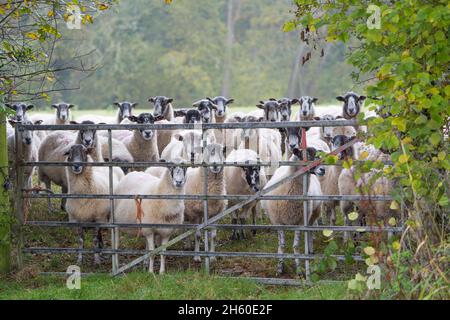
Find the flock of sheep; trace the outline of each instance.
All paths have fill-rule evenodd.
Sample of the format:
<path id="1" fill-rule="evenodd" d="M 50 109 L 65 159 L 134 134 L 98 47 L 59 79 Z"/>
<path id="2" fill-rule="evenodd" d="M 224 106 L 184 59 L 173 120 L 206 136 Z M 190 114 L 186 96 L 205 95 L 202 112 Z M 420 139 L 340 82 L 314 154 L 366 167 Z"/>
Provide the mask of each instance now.
<path id="1" fill-rule="evenodd" d="M 16 146 L 20 144 L 24 161 L 69 162 L 71 167 L 41 166 L 37 169 L 39 179 L 50 191 L 52 183 L 61 187 L 64 194 L 109 194 L 109 167 L 84 166 L 79 163 L 113 161 L 130 163 L 140 161 L 172 162 L 175 166 L 142 168 L 142 171 L 113 168 L 114 195 L 203 195 L 205 170 L 201 167 L 176 166 L 180 163 L 191 162 L 212 164 L 207 168 L 207 186 L 209 195 L 253 195 L 296 173 L 297 166 L 277 166 L 284 156 L 291 161 L 311 161 L 319 158 L 319 152 L 329 153 L 352 140 L 360 128 L 349 126 L 311 128 L 307 133 L 307 151 L 302 150 L 302 128 L 260 129 L 248 128 L 241 129 L 207 130 L 204 136 L 201 130 L 158 130 L 148 129 L 112 131 L 112 159 L 109 152 L 107 132 L 94 130 L 34 131 L 23 130 L 20 141 L 16 144 L 13 127 L 18 123 L 40 125 L 114 123 L 119 124 L 188 123 L 279 122 L 295 120 L 335 120 L 356 118 L 366 97 L 350 92 L 336 99 L 343 102 L 343 108 L 331 114 L 319 114 L 315 106 L 316 98 L 308 97 L 261 101 L 254 111 L 230 113 L 227 108 L 235 101 L 221 96 L 196 101 L 190 109 L 174 109 L 172 99 L 162 96 L 153 97 L 148 100 L 155 106 L 152 112 L 132 114 L 137 103 L 123 102 L 114 103 L 118 109 L 116 118 L 85 115 L 71 122 L 71 104 L 62 103 L 53 105 L 55 112 L 53 116 L 28 113 L 34 106 L 21 103 L 6 105 L 16 112 L 9 120 L 8 139 L 10 161 L 14 162 Z M 176 224 L 188 223 L 200 224 L 204 216 L 204 200 L 165 199 L 144 200 L 138 205 L 135 200 L 119 199 L 114 201 L 115 223 Z M 367 183 L 377 172 L 372 171 L 355 180 L 352 167 L 347 169 L 337 166 L 320 166 L 310 170 L 308 176 L 308 195 L 358 195 L 357 188 Z M 274 225 L 298 225 L 303 223 L 303 200 L 263 200 L 250 203 L 232 214 L 232 224 L 244 224 L 251 217 L 256 225 L 256 219 L 263 211 Z M 357 206 L 360 224 L 374 209 L 378 217 L 384 218 L 389 212 L 389 206 L 384 202 L 315 201 L 309 201 L 309 224 L 317 223 L 319 217 L 333 225 L 336 221 L 336 207 L 340 206 L 345 222 L 349 222 L 347 216 Z M 67 212 L 70 222 L 85 222 L 107 223 L 110 218 L 110 201 L 106 199 L 78 199 L 70 198 L 61 200 L 61 208 Z M 389 156 L 362 141 L 338 154 L 339 159 L 389 160 Z M 144 228 L 138 232 L 145 237 L 148 251 L 167 243 L 175 229 L 169 228 Z M 301 176 L 273 189 L 268 195 L 303 195 L 303 177 Z M 208 200 L 208 215 L 212 217 L 236 204 L 237 200 Z M 384 178 L 376 178 L 371 184 L 372 195 L 388 195 L 393 184 Z M 94 240 L 97 249 L 103 246 L 101 229 L 97 228 Z M 280 229 L 278 253 L 284 253 L 285 233 Z M 232 233 L 232 239 L 245 239 L 244 230 L 237 227 Z M 299 253 L 300 232 L 296 230 L 294 240 L 294 253 Z M 32 166 L 25 169 L 25 182 L 31 187 Z M 196 253 L 200 250 L 201 233 L 197 232 L 194 239 Z M 210 251 L 215 251 L 216 230 L 211 231 Z M 246 166 L 219 166 L 225 162 L 251 164 Z M 79 245 L 83 249 L 84 231 L 80 227 Z M 161 255 L 160 273 L 165 272 L 165 257 Z M 154 259 L 150 256 L 149 271 L 154 272 Z M 282 258 L 278 265 L 278 272 L 282 274 L 284 266 Z M 258 161 L 273 163 L 270 167 L 259 166 Z M 299 112 L 292 112 L 295 104 L 300 104 Z M 136 229 L 124 229 L 122 231 L 136 234 Z M 95 262 L 100 263 L 100 255 L 95 253 Z M 10 175 L 15 176 L 14 167 L 10 168 Z M 77 263 L 83 262 L 81 252 Z M 195 261 L 200 261 L 200 256 L 194 256 Z"/>

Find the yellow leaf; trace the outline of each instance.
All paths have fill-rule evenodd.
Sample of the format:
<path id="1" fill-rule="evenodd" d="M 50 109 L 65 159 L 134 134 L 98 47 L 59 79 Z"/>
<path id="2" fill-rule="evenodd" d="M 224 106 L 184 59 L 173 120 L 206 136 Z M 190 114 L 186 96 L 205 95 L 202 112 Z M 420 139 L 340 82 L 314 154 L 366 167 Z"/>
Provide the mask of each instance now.
<path id="1" fill-rule="evenodd" d="M 390 205 L 390 209 L 393 210 L 399 210 L 400 208 L 399 204 L 394 200 L 393 200 Z"/>
<path id="2" fill-rule="evenodd" d="M 365 160 L 369 155 L 370 154 L 366 151 L 362 151 L 364 152 L 361 152 L 360 157 L 359 155 L 360 160 Z"/>
<path id="3" fill-rule="evenodd" d="M 330 237 L 333 233 L 333 231 L 331 230 L 323 230 L 323 235 L 326 237 Z"/>
<path id="4" fill-rule="evenodd" d="M 409 156 L 406 154 L 402 154 L 401 156 L 400 154 L 399 161 L 402 165 L 403 164 L 408 162 Z"/>
<path id="5" fill-rule="evenodd" d="M 36 33 L 32 32 L 28 32 L 27 34 L 26 32 L 26 37 L 27 37 L 33 40 L 37 40 L 39 37 Z"/>
<path id="6" fill-rule="evenodd" d="M 363 252 L 364 250 L 364 254 L 365 253 L 369 256 L 373 255 L 374 253 L 375 255 L 375 249 L 373 247 L 369 246 L 365 248 L 364 248 Z"/>
<path id="7" fill-rule="evenodd" d="M 109 6 L 106 4 L 102 3 L 98 5 L 98 9 L 102 11 L 107 10 Z"/>
<path id="8" fill-rule="evenodd" d="M 370 258 L 366 258 L 365 261 L 365 262 L 367 266 L 371 266 L 375 263 L 373 263 L 371 258 L 369 257 Z"/>
<path id="9" fill-rule="evenodd" d="M 359 214 L 356 212 L 352 212 L 348 214 L 348 218 L 350 221 L 354 221 L 358 218 Z"/>
<path id="10" fill-rule="evenodd" d="M 395 226 L 396 224 L 397 223 L 395 218 L 393 217 L 391 217 L 388 222 L 390 224 L 388 225 Z"/>
<path id="11" fill-rule="evenodd" d="M 47 16 L 51 18 L 52 17 L 54 17 L 54 12 L 55 11 L 51 10 L 47 13 Z"/>
<path id="12" fill-rule="evenodd" d="M 394 241 L 392 244 L 392 248 L 397 251 L 400 250 L 401 246 L 399 242 L 398 241 Z"/>

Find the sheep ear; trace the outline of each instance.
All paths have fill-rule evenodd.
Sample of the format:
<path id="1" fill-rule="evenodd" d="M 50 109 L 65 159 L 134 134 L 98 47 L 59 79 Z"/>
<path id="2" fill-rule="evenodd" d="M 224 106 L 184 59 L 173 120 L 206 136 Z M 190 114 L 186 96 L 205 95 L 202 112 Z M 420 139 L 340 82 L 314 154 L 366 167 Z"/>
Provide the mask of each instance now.
<path id="1" fill-rule="evenodd" d="M 26 109 L 26 110 L 30 110 L 34 108 L 35 106 L 31 104 L 27 106 Z"/>
<path id="2" fill-rule="evenodd" d="M 164 163 L 168 162 L 164 159 L 160 159 L 159 162 Z"/>
<path id="3" fill-rule="evenodd" d="M 182 117 L 186 116 L 187 112 L 186 110 L 175 110 L 174 112 L 174 116 L 177 117 Z"/>
<path id="4" fill-rule="evenodd" d="M 193 107 L 198 108 L 200 105 L 202 101 L 201 100 L 194 102 L 192 105 Z"/>
<path id="5" fill-rule="evenodd" d="M 148 100 L 149 102 L 154 103 L 155 103 L 155 98 L 154 97 L 150 97 Z"/>
<path id="6" fill-rule="evenodd" d="M 338 96 L 335 98 L 339 101 L 345 102 L 345 98 L 341 96 Z"/>
<path id="7" fill-rule="evenodd" d="M 115 102 L 112 104 L 118 107 L 120 107 L 120 103 L 119 102 Z"/>
<path id="8" fill-rule="evenodd" d="M 41 120 L 38 120 L 34 122 L 34 125 L 40 125 L 45 121 Z"/>
<path id="9" fill-rule="evenodd" d="M 270 98 L 269 101 L 276 101 L 278 100 L 274 98 Z"/>
<path id="10" fill-rule="evenodd" d="M 314 116 L 314 120 L 318 120 L 317 121 L 321 120 L 321 118 L 316 116 L 315 118 Z"/>
<path id="11" fill-rule="evenodd" d="M 259 117 L 257 121 L 260 122 L 262 122 L 266 119 L 264 117 L 260 117 L 260 119 Z"/>
<path id="12" fill-rule="evenodd" d="M 15 126 L 17 122 L 18 121 L 14 120 L 11 119 L 9 120 L 8 121 L 12 127 L 16 127 Z"/>
<path id="13" fill-rule="evenodd" d="M 164 115 L 159 115 L 155 117 L 154 116 L 154 121 L 160 121 L 165 119 Z"/>
<path id="14" fill-rule="evenodd" d="M 67 107 L 70 109 L 76 106 L 72 104 L 71 104 Z"/>
<path id="15" fill-rule="evenodd" d="M 128 119 L 132 122 L 137 122 L 138 120 L 139 119 L 135 116 L 129 116 Z"/>
<path id="16" fill-rule="evenodd" d="M 52 107 L 56 109 L 58 109 L 58 105 L 54 104 L 52 104 Z"/>
<path id="17" fill-rule="evenodd" d="M 134 108 L 140 104 L 138 103 L 133 103 L 132 102 L 131 107 Z"/>
<path id="18" fill-rule="evenodd" d="M 335 118 L 338 119 L 344 119 L 344 117 L 340 115 L 339 115 Z"/>
<path id="19" fill-rule="evenodd" d="M 70 124 L 75 124 L 73 125 L 80 124 L 76 121 L 70 121 Z"/>
<path id="20" fill-rule="evenodd" d="M 234 99 L 230 99 L 226 101 L 226 105 L 233 104 L 235 100 Z"/>
<path id="21" fill-rule="evenodd" d="M 217 105 L 216 105 L 212 103 L 211 107 L 213 110 L 217 110 L 218 109 Z"/>
<path id="22" fill-rule="evenodd" d="M 235 116 L 234 118 L 239 122 L 242 122 L 243 120 L 243 118 L 239 116 Z"/>
<path id="23" fill-rule="evenodd" d="M 69 156 L 70 154 L 70 150 L 69 150 L 65 152 L 64 155 L 65 156 Z"/>
<path id="24" fill-rule="evenodd" d="M 299 99 L 295 98 L 290 101 L 292 105 L 293 104 L 299 103 Z"/>
<path id="25" fill-rule="evenodd" d="M 172 103 L 173 102 L 173 98 L 169 98 L 168 100 L 167 98 L 167 103 Z"/>
<path id="26" fill-rule="evenodd" d="M 264 105 L 260 104 L 256 105 L 256 107 L 260 108 L 258 109 L 263 109 L 264 110 L 265 109 Z"/>
<path id="27" fill-rule="evenodd" d="M 357 99 L 360 101 L 362 101 L 366 100 L 367 97 L 365 96 L 361 96 Z"/>
<path id="28" fill-rule="evenodd" d="M 313 103 L 316 103 L 318 100 L 319 99 L 314 97 L 312 100 Z"/>
<path id="29" fill-rule="evenodd" d="M 179 141 L 183 141 L 184 139 L 184 137 L 180 134 L 178 133 L 174 135 L 174 138 Z"/>

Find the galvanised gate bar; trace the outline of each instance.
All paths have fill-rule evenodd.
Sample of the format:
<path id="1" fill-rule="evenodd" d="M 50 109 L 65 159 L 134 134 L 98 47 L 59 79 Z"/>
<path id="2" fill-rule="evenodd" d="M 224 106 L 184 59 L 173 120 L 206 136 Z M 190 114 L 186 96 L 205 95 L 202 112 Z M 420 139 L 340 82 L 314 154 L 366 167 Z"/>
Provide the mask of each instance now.
<path id="1" fill-rule="evenodd" d="M 307 284 L 310 279 L 310 261 L 321 258 L 324 254 L 312 254 L 309 245 L 309 238 L 312 232 L 320 232 L 327 230 L 338 232 L 382 232 L 397 233 L 402 231 L 404 227 L 352 226 L 313 226 L 308 224 L 308 215 L 303 214 L 304 225 L 241 225 L 219 224 L 219 221 L 231 213 L 256 200 L 304 200 L 304 212 L 309 212 L 307 200 L 392 201 L 390 196 L 354 196 L 336 195 L 308 196 L 306 183 L 304 183 L 303 194 L 292 196 L 271 196 L 265 195 L 282 184 L 302 176 L 305 182 L 310 169 L 324 163 L 322 159 L 314 161 L 280 161 L 279 166 L 295 166 L 299 168 L 294 175 L 285 178 L 252 196 L 244 195 L 208 195 L 207 184 L 207 167 L 212 165 L 219 166 L 257 166 L 268 167 L 274 164 L 269 162 L 248 163 L 201 163 L 137 162 L 132 163 L 118 162 L 90 162 L 76 163 L 85 166 L 109 167 L 109 194 L 99 195 L 95 194 L 55 194 L 50 190 L 41 190 L 40 188 L 26 189 L 23 173 L 24 168 L 28 166 L 71 166 L 65 162 L 22 162 L 21 143 L 16 143 L 16 156 L 15 167 L 16 171 L 15 210 L 19 223 L 23 225 L 53 228 L 70 227 L 75 228 L 84 227 L 88 228 L 93 227 L 111 229 L 111 248 L 93 249 L 42 247 L 28 248 L 19 227 L 19 247 L 23 253 L 104 253 L 112 256 L 111 275 L 119 275 L 147 259 L 152 255 L 181 256 L 204 256 L 205 269 L 209 274 L 211 257 L 238 257 L 279 259 L 279 258 L 304 260 Z M 204 182 L 204 193 L 200 195 L 126 195 L 114 194 L 113 175 L 113 167 L 141 168 L 153 166 L 162 167 L 180 166 L 193 167 L 203 167 L 206 172 Z M 198 225 L 184 224 L 119 224 L 114 222 L 114 199 L 171 199 L 204 200 L 204 222 Z M 304 233 L 304 254 L 287 254 L 252 252 L 210 252 L 208 242 L 209 232 L 211 228 L 220 229 L 243 229 L 300 231 Z M 302 127 L 302 128 L 358 125 L 354 120 L 336 121 L 320 120 L 314 121 L 279 122 L 229 123 L 184 124 L 153 124 L 149 125 L 127 124 L 26 125 L 18 124 L 15 129 L 16 141 L 21 141 L 21 135 L 24 130 L 36 131 L 41 130 L 49 131 L 64 130 L 104 130 L 108 131 L 109 159 L 113 159 L 112 154 L 112 130 L 152 129 L 157 130 L 201 129 L 205 138 L 205 130 L 214 129 L 283 128 Z M 41 221 L 26 221 L 25 213 L 26 209 L 25 202 L 29 199 L 49 199 L 47 198 L 71 199 L 107 199 L 111 200 L 110 213 L 110 222 L 106 224 Z M 181 234 L 173 238 L 166 244 L 151 251 L 118 249 L 118 231 L 120 227 L 135 228 L 163 227 L 184 230 Z M 193 234 L 197 231 L 203 231 L 204 252 L 166 250 L 177 243 Z M 208 200 L 220 200 L 231 199 L 242 201 L 240 203 L 228 208 L 212 218 L 208 218 Z M 290 279 L 254 278 L 262 282 L 274 284 L 301 284 L 298 280 Z M 125 265 L 118 264 L 120 254 L 138 254 L 142 256 Z M 352 146 L 359 140 L 355 139 L 330 153 L 334 155 Z M 345 260 L 345 255 L 335 255 L 336 260 Z M 360 256 L 352 256 L 357 261 L 365 260 Z M 203 146 L 206 147 L 206 139 L 203 139 Z M 342 165 L 340 160 L 335 165 Z"/>

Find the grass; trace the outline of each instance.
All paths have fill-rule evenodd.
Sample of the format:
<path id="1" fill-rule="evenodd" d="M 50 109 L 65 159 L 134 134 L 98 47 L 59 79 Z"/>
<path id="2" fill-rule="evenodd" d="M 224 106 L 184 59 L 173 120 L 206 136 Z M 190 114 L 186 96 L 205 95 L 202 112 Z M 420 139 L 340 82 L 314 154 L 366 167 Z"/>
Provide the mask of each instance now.
<path id="1" fill-rule="evenodd" d="M 200 273 L 193 272 L 173 273 L 162 276 L 158 276 L 138 272 L 115 278 L 105 276 L 82 277 L 80 290 L 70 290 L 66 288 L 66 279 L 59 277 L 40 276 L 20 281 L 0 280 L 0 300 L 24 299 L 43 300 L 53 299 L 100 300 L 129 299 L 138 300 L 166 300 L 181 299 L 192 300 L 241 299 L 260 300 L 275 299 L 310 300 L 345 299 L 347 295 L 346 285 L 342 283 L 325 284 L 309 287 L 283 287 L 266 286 L 258 284 L 252 280 L 221 278 L 214 276 L 205 276 Z"/>

